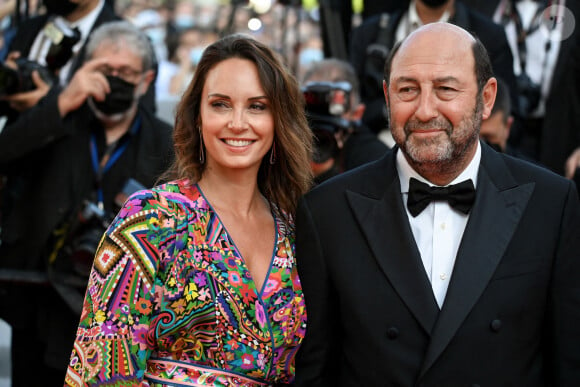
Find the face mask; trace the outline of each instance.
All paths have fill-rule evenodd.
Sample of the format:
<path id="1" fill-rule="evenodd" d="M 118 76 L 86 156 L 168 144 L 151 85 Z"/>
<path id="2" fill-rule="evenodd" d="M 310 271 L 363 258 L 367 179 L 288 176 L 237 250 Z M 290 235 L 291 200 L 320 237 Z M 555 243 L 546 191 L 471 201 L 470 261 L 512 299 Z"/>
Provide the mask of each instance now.
<path id="1" fill-rule="evenodd" d="M 181 15 L 176 16 L 174 23 L 176 28 L 179 29 L 185 29 L 193 27 L 195 25 L 195 21 L 193 17 L 193 16 L 185 14 Z"/>
<path id="2" fill-rule="evenodd" d="M 306 48 L 301 51 L 299 55 L 299 62 L 301 66 L 306 66 L 314 62 L 316 62 L 322 60 L 324 56 L 322 50 L 313 48 Z"/>
<path id="3" fill-rule="evenodd" d="M 431 8 L 438 8 L 448 2 L 448 0 L 422 0 L 423 3 L 427 6 Z"/>
<path id="4" fill-rule="evenodd" d="M 72 2 L 68 0 L 44 0 L 44 4 L 46 8 L 48 14 L 60 15 L 65 17 L 69 15 L 78 8 L 78 4 Z"/>
<path id="5" fill-rule="evenodd" d="M 135 91 L 136 85 L 128 82 L 116 76 L 108 76 L 106 77 L 111 89 L 110 94 L 107 94 L 104 101 L 97 101 L 93 99 L 92 102 L 97 110 L 107 116 L 112 116 L 116 114 L 123 113 L 131 108 L 135 100 Z"/>
<path id="6" fill-rule="evenodd" d="M 190 59 L 193 65 L 197 65 L 199 62 L 202 56 L 204 49 L 204 47 L 196 47 L 190 50 Z"/>
<path id="7" fill-rule="evenodd" d="M 154 45 L 159 45 L 164 44 L 166 36 L 166 32 L 165 28 L 161 28 L 156 27 L 152 28 L 145 29 L 146 34 Z"/>

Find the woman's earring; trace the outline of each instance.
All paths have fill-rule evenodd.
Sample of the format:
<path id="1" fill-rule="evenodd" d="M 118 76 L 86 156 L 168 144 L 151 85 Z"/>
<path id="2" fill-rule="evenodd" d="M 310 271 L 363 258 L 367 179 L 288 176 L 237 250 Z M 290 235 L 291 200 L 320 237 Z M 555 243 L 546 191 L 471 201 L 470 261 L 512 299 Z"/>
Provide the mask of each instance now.
<path id="1" fill-rule="evenodd" d="M 275 142 L 273 142 L 271 150 L 270 155 L 269 161 L 270 165 L 274 165 L 276 160 L 276 151 Z"/>
<path id="2" fill-rule="evenodd" d="M 204 164 L 205 162 L 205 156 L 204 152 L 203 139 L 201 129 L 199 126 L 198 128 L 200 139 L 200 145 L 199 160 L 200 164 Z"/>

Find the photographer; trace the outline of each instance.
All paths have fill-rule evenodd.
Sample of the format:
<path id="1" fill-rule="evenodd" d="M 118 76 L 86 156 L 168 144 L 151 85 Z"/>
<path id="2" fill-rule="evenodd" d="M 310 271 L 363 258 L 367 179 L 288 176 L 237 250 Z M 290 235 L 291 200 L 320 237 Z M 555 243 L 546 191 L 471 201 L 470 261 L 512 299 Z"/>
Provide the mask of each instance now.
<path id="1" fill-rule="evenodd" d="M 306 108 L 311 128 L 314 132 L 316 139 L 315 153 L 312 167 L 315 177 L 315 182 L 319 183 L 337 174 L 382 157 L 388 148 L 371 130 L 361 123 L 361 119 L 366 107 L 360 101 L 359 87 L 358 80 L 353 68 L 348 62 L 334 58 L 328 58 L 312 64 L 306 72 L 302 81 L 304 94 L 306 101 Z"/>
<path id="2" fill-rule="evenodd" d="M 8 50 L 9 53 L 2 67 L 5 72 L 15 70 L 18 75 L 20 87 L 10 89 L 10 85 L 5 83 L 10 75 L 0 74 L 0 94 L 4 103 L 0 104 L 0 116 L 6 116 L 9 124 L 19 117 L 21 113 L 36 105 L 48 92 L 52 86 L 64 86 L 84 61 L 87 37 L 98 26 L 109 21 L 120 20 L 111 7 L 102 0 L 43 0 L 46 13 L 23 21 L 18 25 L 16 33 L 10 42 Z"/>
<path id="3" fill-rule="evenodd" d="M 80 312 L 79 298 L 83 297 L 86 276 L 93 258 L 79 255 L 87 241 L 90 257 L 112 214 L 116 213 L 125 196 L 141 186 L 151 187 L 172 160 L 171 127 L 154 117 L 139 98 L 148 90 L 154 77 L 154 54 L 147 36 L 127 21 L 105 23 L 93 32 L 87 46 L 87 60 L 61 92 L 54 90 L 28 111 L 43 119 L 27 125 L 10 125 L 0 133 L 0 171 L 8 175 L 2 211 L 2 229 L 0 251 L 0 266 L 4 272 L 0 302 L 0 316 L 13 326 L 13 374 L 15 385 L 51 385 L 62 384 Z M 35 372 L 27 372 L 34 363 Z"/>

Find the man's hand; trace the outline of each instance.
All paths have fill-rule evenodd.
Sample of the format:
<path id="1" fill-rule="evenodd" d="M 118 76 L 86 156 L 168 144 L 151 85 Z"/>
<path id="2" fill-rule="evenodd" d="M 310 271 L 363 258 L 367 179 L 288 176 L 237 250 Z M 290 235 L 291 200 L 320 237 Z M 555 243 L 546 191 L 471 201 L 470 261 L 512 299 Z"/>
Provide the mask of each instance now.
<path id="1" fill-rule="evenodd" d="M 577 147 L 572 153 L 567 160 L 565 166 L 565 176 L 570 179 L 572 179 L 576 170 L 576 169 L 580 167 L 580 147 Z"/>
<path id="2" fill-rule="evenodd" d="M 36 69 L 31 75 L 32 80 L 36 88 L 29 91 L 16 93 L 2 97 L 1 99 L 9 102 L 10 107 L 20 112 L 24 111 L 34 106 L 47 94 L 50 89 L 51 85 L 43 80 Z M 17 70 L 18 66 L 16 60 L 21 56 L 20 52 L 15 51 L 8 54 L 5 63 L 6 66 Z"/>
<path id="3" fill-rule="evenodd" d="M 99 70 L 103 65 L 107 64 L 107 58 L 88 60 L 81 68 L 76 71 L 73 77 L 67 86 L 60 94 L 58 100 L 59 112 L 63 118 L 66 114 L 79 108 L 90 97 L 102 102 L 110 91 L 110 87 L 104 75 Z"/>
<path id="4" fill-rule="evenodd" d="M 51 85 L 45 82 L 39 74 L 37 70 L 33 70 L 31 77 L 36 88 L 30 91 L 17 93 L 3 97 L 3 99 L 9 102 L 10 107 L 20 112 L 22 112 L 34 106 L 49 92 Z"/>

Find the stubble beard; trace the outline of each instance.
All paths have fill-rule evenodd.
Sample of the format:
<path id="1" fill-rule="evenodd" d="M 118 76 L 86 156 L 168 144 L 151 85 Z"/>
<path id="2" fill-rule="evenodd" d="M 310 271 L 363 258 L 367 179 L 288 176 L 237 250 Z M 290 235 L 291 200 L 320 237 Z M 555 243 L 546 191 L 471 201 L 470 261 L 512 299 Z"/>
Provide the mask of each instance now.
<path id="1" fill-rule="evenodd" d="M 466 159 L 468 152 L 479 137 L 479 130 L 481 125 L 483 105 L 482 96 L 478 94 L 474 109 L 470 115 L 463 118 L 459 126 L 455 128 L 447 118 L 443 117 L 426 122 L 422 122 L 415 120 L 410 120 L 405 123 L 401 136 L 397 130 L 392 133 L 395 141 L 409 162 L 416 170 L 435 169 L 439 171 L 451 171 L 462 165 L 462 161 Z M 436 137 L 423 139 L 413 136 L 413 131 L 421 129 L 442 129 L 441 135 Z"/>

